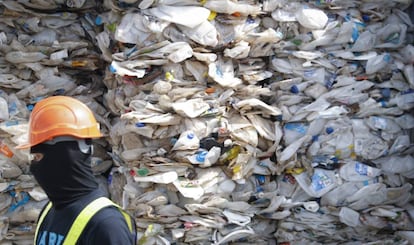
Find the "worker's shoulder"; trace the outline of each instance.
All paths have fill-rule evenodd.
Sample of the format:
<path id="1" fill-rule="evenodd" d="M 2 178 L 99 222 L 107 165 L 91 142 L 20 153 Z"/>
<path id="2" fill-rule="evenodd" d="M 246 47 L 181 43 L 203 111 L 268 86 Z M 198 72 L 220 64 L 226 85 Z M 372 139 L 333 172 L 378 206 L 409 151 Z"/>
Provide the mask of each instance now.
<path id="1" fill-rule="evenodd" d="M 102 229 L 114 231 L 117 230 L 128 229 L 128 225 L 124 215 L 122 213 L 123 210 L 115 206 L 106 206 L 108 207 L 104 207 L 97 212 L 91 219 L 88 224 L 87 228 L 94 229 Z"/>
<path id="2" fill-rule="evenodd" d="M 122 214 L 122 212 L 126 212 L 123 209 L 118 206 L 114 205 L 111 205 L 103 207 L 94 215 L 93 219 L 94 218 L 98 218 L 102 219 L 107 218 L 122 218 L 123 220 L 124 216 Z"/>
<path id="3" fill-rule="evenodd" d="M 103 196 L 101 192 L 98 190 L 89 195 L 88 198 L 83 199 L 81 206 L 83 206 L 82 212 L 87 211 L 86 213 L 92 213 L 94 214 L 89 221 L 88 226 L 91 227 L 98 225 L 103 226 L 116 226 L 121 224 L 125 224 L 125 217 L 126 212 L 118 205 L 109 198 L 105 196 Z"/>
<path id="4" fill-rule="evenodd" d="M 113 206 L 106 206 L 101 209 L 92 217 L 84 231 L 82 235 L 82 239 L 86 239 L 86 244 L 133 244 L 135 235 L 135 226 L 133 226 L 133 231 L 129 228 L 128 224 L 119 207 Z"/>

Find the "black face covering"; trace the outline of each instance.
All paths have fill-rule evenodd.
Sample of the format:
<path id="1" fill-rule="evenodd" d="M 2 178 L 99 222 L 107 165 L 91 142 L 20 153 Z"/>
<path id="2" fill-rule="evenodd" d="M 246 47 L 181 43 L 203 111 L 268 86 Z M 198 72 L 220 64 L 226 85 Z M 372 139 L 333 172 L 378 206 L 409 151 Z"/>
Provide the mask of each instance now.
<path id="1" fill-rule="evenodd" d="M 72 202 L 98 188 L 98 184 L 95 179 L 90 164 L 90 160 L 91 154 L 82 153 L 79 149 L 78 143 L 75 141 L 67 141 L 63 142 L 59 142 L 53 145 L 43 144 L 37 145 L 31 148 L 31 153 L 41 153 L 45 156 L 39 161 L 31 161 L 30 170 L 39 184 L 44 190 L 56 207 L 63 206 Z"/>

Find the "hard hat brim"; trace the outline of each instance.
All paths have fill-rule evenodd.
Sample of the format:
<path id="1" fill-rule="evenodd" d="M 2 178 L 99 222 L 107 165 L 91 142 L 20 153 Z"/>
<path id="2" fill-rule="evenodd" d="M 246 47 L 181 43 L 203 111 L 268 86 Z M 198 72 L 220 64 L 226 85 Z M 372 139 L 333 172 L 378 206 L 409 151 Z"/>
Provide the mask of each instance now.
<path id="1" fill-rule="evenodd" d="M 23 143 L 25 144 L 16 145 L 18 146 L 14 147 L 16 149 L 27 149 L 31 147 L 32 145 L 29 143 Z"/>

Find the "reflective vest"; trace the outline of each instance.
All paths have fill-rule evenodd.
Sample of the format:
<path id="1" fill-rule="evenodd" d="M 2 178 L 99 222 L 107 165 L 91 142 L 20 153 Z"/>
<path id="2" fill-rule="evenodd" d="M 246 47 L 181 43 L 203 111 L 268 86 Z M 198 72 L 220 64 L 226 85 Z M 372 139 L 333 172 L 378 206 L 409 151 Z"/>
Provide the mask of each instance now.
<path id="1" fill-rule="evenodd" d="M 131 233 L 133 232 L 133 223 L 131 218 L 128 213 L 124 211 L 121 207 L 113 202 L 109 199 L 105 197 L 100 197 L 87 205 L 79 214 L 76 218 L 68 232 L 64 241 L 62 245 L 67 245 L 76 244 L 76 243 L 87 224 L 90 219 L 101 209 L 109 206 L 113 206 L 117 207 L 124 217 Z M 34 240 L 34 244 L 36 244 L 39 229 L 47 214 L 52 207 L 52 203 L 50 201 L 42 212 L 40 216 L 35 233 Z"/>

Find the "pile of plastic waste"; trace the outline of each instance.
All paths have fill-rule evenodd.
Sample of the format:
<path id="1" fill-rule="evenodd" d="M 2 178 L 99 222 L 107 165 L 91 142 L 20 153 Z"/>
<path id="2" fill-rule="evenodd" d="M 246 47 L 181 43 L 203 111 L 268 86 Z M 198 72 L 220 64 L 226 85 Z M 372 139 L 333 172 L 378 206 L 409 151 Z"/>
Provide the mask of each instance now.
<path id="1" fill-rule="evenodd" d="M 216 0 L 126 0 L 122 1 L 2 0 L 0 7 L 0 244 L 31 244 L 38 215 L 47 198 L 28 170 L 28 152 L 15 150 L 14 146 L 26 140 L 28 118 L 35 103 L 45 97 L 63 94 L 83 100 L 94 112 L 106 137 L 96 141 L 92 168 L 110 197 L 125 208 L 137 219 L 139 244 L 414 244 L 414 205 L 413 201 L 414 153 L 413 141 L 414 135 L 414 9 L 410 0 L 354 0 L 350 1 L 322 0 L 295 1 L 281 0 L 246 1 Z"/>

